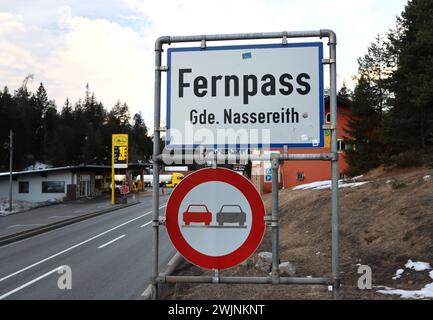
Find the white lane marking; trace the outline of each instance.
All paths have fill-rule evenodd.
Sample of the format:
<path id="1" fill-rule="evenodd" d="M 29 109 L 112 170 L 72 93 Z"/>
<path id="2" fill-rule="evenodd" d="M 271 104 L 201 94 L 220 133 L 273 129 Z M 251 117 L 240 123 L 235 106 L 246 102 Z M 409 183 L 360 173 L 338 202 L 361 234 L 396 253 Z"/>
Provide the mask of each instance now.
<path id="1" fill-rule="evenodd" d="M 86 240 L 79 243 L 59 252 L 39 261 L 33 264 L 19 270 L 11 274 L 0 279 L 0 283 L 1 282 L 10 278 L 14 276 L 30 269 L 38 265 L 47 261 L 76 248 L 91 241 L 100 237 L 123 226 L 139 219 L 152 213 L 152 211 L 146 213 L 135 218 L 125 222 L 117 226 L 103 232 Z M 164 207 L 165 207 L 165 205 L 160 207 L 160 209 Z"/>
<path id="2" fill-rule="evenodd" d="M 55 230 L 48 231 L 34 236 L 29 238 L 25 238 L 25 239 L 10 243 L 6 245 L 1 246 L 0 249 L 0 250 L 9 247 L 14 246 L 20 243 L 27 241 L 31 239 L 37 238 L 51 233 L 59 231 L 59 229 L 53 229 Z M 116 211 L 105 213 L 104 216 L 112 215 L 118 212 Z M 78 225 L 86 222 L 88 220 L 85 220 L 74 223 L 74 225 Z M 166 206 L 163 206 L 159 208 L 162 208 Z M 128 209 L 128 207 L 126 208 L 122 208 L 124 209 Z M 143 204 L 145 203 L 141 203 L 139 204 Z"/>
<path id="3" fill-rule="evenodd" d="M 142 228 L 146 226 L 151 224 L 153 222 L 151 221 L 147 223 L 140 226 Z"/>
<path id="4" fill-rule="evenodd" d="M 101 249 L 115 242 L 116 241 L 117 241 L 126 236 L 125 234 L 123 235 L 122 235 L 102 245 L 97 248 L 100 249 Z"/>
<path id="5" fill-rule="evenodd" d="M 139 227 L 142 228 L 152 223 L 152 221 L 149 222 L 144 224 Z M 162 206 L 158 209 L 161 209 L 167 206 L 165 205 Z"/>
<path id="6" fill-rule="evenodd" d="M 9 226 L 7 229 L 18 227 L 34 226 L 40 226 L 44 224 L 17 224 L 15 225 Z"/>
<path id="7" fill-rule="evenodd" d="M 30 281 L 17 288 L 10 291 L 1 296 L 0 295 L 0 300 L 2 300 L 13 294 L 42 279 L 62 269 L 64 267 L 62 266 L 59 267 L 54 269 L 42 275 L 37 278 Z"/>

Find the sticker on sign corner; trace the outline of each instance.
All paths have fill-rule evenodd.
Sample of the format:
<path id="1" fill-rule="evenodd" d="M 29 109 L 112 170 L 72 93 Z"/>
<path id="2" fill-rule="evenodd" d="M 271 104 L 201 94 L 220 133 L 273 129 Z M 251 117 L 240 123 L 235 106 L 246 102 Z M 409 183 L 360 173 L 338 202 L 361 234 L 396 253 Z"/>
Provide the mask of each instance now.
<path id="1" fill-rule="evenodd" d="M 247 53 L 242 53 L 242 59 L 251 59 L 252 57 L 252 53 L 250 52 L 245 52 Z"/>
<path id="2" fill-rule="evenodd" d="M 316 147 L 317 146 L 319 146 L 319 141 L 317 139 L 313 139 L 312 141 L 312 145 Z"/>

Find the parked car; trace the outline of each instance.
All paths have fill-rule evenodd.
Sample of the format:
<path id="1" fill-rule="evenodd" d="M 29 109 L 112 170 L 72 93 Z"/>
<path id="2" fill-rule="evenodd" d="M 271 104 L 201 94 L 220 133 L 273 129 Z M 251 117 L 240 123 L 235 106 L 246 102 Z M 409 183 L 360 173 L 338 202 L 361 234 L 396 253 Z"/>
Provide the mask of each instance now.
<path id="1" fill-rule="evenodd" d="M 212 214 L 209 210 L 206 205 L 200 204 L 198 205 L 189 205 L 187 209 L 183 214 L 183 220 L 186 226 L 190 225 L 190 223 L 203 223 L 207 226 L 209 226 L 212 220 Z"/>
<path id="2" fill-rule="evenodd" d="M 241 226 L 245 225 L 246 219 L 246 214 L 239 205 L 223 205 L 219 211 L 217 212 L 216 219 L 219 226 L 225 225 L 223 224 L 225 223 L 238 223 L 240 227 Z"/>

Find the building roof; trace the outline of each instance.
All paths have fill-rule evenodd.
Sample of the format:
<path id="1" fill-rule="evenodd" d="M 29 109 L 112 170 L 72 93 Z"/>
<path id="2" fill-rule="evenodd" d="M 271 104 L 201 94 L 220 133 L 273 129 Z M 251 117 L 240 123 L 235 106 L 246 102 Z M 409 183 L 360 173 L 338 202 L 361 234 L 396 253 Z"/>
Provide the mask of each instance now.
<path id="1" fill-rule="evenodd" d="M 70 171 L 74 171 L 97 170 L 111 170 L 111 166 L 107 165 L 79 165 L 75 166 L 56 167 L 41 169 L 30 170 L 18 171 L 13 172 L 12 175 L 15 176 L 30 174 L 36 174 L 53 172 Z M 127 167 L 131 168 L 148 167 L 152 165 L 149 163 L 143 162 L 141 163 L 129 163 Z M 5 172 L 0 172 L 0 178 L 3 177 L 9 176 L 9 171 Z"/>
<path id="2" fill-rule="evenodd" d="M 56 167 L 43 169 L 35 170 L 29 170 L 13 172 L 12 173 L 13 176 L 23 175 L 30 174 L 35 174 L 52 172 L 67 171 L 85 170 L 106 169 L 111 169 L 111 166 L 99 165 L 77 165 L 79 166 L 74 166 Z M 0 177 L 10 176 L 10 172 L 0 172 Z"/>

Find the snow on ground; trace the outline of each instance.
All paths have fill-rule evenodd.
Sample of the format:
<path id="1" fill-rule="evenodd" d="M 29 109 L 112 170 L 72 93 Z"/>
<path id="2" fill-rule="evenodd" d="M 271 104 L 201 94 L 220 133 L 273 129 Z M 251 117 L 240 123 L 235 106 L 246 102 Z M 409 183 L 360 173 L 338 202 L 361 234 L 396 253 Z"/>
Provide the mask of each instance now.
<path id="1" fill-rule="evenodd" d="M 378 290 L 377 292 L 384 294 L 391 295 L 400 295 L 401 298 L 406 299 L 418 299 L 433 298 L 433 282 L 431 283 L 426 285 L 426 286 L 419 290 L 410 290 L 394 289 L 386 287 L 385 286 L 385 290 Z"/>
<path id="2" fill-rule="evenodd" d="M 0 202 L 0 215 L 4 216 L 7 215 L 23 211 L 26 211 L 33 208 L 37 207 L 39 204 L 25 201 L 13 200 L 12 203 L 12 210 L 10 213 L 9 208 L 9 200 L 7 199 L 1 199 Z"/>
<path id="3" fill-rule="evenodd" d="M 40 162 L 36 162 L 36 163 L 25 168 L 23 171 L 40 170 L 42 170 L 52 168 L 52 165 L 45 164 Z"/>
<path id="4" fill-rule="evenodd" d="M 4 216 L 20 212 L 26 211 L 39 207 L 57 203 L 62 202 L 59 200 L 55 199 L 51 199 L 47 201 L 41 202 L 31 202 L 20 200 L 13 200 L 12 203 L 12 211 L 9 211 L 9 200 L 5 198 L 1 199 L 0 200 L 0 216 Z"/>
<path id="5" fill-rule="evenodd" d="M 300 185 L 293 188 L 292 190 L 318 190 L 331 189 L 331 185 L 332 181 L 330 180 L 326 180 L 324 181 L 319 181 L 307 184 Z M 361 186 L 370 182 L 367 181 L 361 182 L 350 182 L 342 180 L 339 180 L 339 188 L 353 188 Z M 352 181 L 354 180 L 349 180 Z"/>
<path id="6" fill-rule="evenodd" d="M 405 267 L 409 269 L 413 269 L 416 271 L 421 271 L 428 270 L 432 269 L 432 268 L 429 263 L 421 262 L 413 262 L 412 260 L 408 260 L 408 261 L 405 266 Z"/>
<path id="7" fill-rule="evenodd" d="M 433 282 L 426 285 L 420 290 L 408 290 L 396 289 L 388 287 L 383 287 L 382 286 L 383 290 L 378 290 L 377 292 L 382 294 L 391 295 L 399 295 L 403 299 L 418 299 L 433 298 Z M 411 260 L 407 260 L 409 261 L 405 264 L 405 268 L 410 269 L 417 271 L 423 271 L 432 269 L 431 264 L 424 262 L 414 262 Z M 393 278 L 393 280 L 399 279 L 404 272 L 404 269 L 398 269 L 396 274 Z M 429 271 L 429 277 L 433 280 L 433 271 Z"/>
<path id="8" fill-rule="evenodd" d="M 394 280 L 401 278 L 402 274 L 404 273 L 404 269 L 399 269 L 395 272 L 397 273 L 391 278 Z"/>

